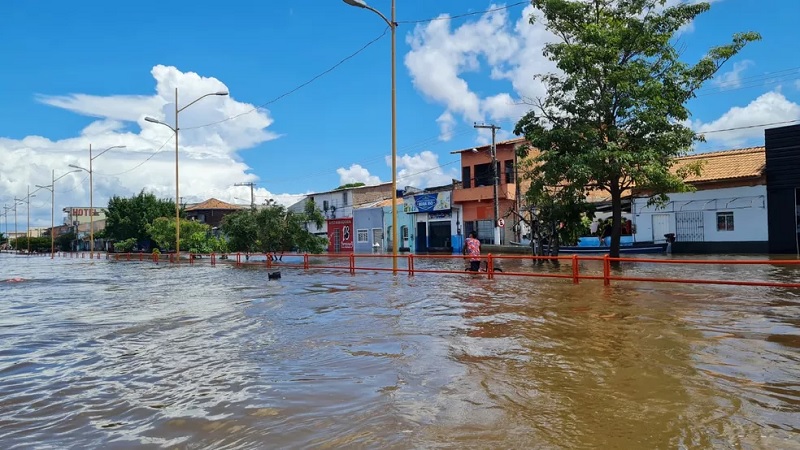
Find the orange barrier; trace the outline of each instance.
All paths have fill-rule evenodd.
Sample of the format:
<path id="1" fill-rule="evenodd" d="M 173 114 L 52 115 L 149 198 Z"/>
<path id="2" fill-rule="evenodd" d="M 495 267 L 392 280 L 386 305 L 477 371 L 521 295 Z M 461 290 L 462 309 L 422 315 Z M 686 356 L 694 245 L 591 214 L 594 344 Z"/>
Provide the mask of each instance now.
<path id="1" fill-rule="evenodd" d="M 795 288 L 800 288 L 800 283 L 753 280 L 714 280 L 706 279 L 627 276 L 619 270 L 612 270 L 612 266 L 625 263 L 644 264 L 682 264 L 686 265 L 737 266 L 745 265 L 800 266 L 800 260 L 741 260 L 624 258 L 612 258 L 607 255 L 597 256 L 564 255 L 558 256 L 507 255 L 488 254 L 482 257 L 486 263 L 486 271 L 468 273 L 493 279 L 497 277 L 550 278 L 570 280 L 575 284 L 588 280 L 602 281 L 604 286 L 610 286 L 612 282 L 691 283 L 695 284 Z M 384 272 L 394 272 L 391 264 L 380 266 L 366 261 L 391 261 L 392 255 L 380 254 L 306 254 L 286 253 L 279 256 L 272 253 L 237 253 L 220 255 L 237 267 L 293 268 L 305 270 L 342 270 L 354 275 L 359 271 Z M 412 276 L 419 274 L 464 274 L 465 270 L 417 267 L 418 263 L 440 260 L 462 260 L 465 264 L 470 257 L 459 255 L 409 255 L 398 255 L 399 262 L 405 260 L 405 268 L 398 267 L 397 271 Z M 571 264 L 570 272 L 551 273 L 540 271 L 503 271 L 497 263 L 514 260 L 531 262 L 540 261 L 556 261 Z M 190 266 L 207 261 L 211 266 L 216 266 L 220 257 L 216 254 L 187 253 Z M 600 272 L 581 272 L 581 264 L 594 262 L 600 265 Z M 152 262 L 159 263 L 162 257 L 173 263 L 179 263 L 172 254 L 161 255 L 152 253 Z M 130 253 L 115 253 L 114 261 L 134 261 Z M 298 263 L 281 261 L 282 257 L 301 259 Z M 258 260 L 250 261 L 250 257 L 263 257 L 264 261 Z M 138 261 L 143 261 L 143 254 L 139 253 Z M 73 257 L 85 257 L 82 251 L 80 256 Z"/>

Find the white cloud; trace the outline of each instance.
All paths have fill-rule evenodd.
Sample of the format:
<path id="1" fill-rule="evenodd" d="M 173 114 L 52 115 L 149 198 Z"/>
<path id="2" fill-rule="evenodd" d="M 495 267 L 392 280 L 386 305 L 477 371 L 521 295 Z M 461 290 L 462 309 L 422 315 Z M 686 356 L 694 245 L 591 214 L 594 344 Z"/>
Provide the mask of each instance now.
<path id="1" fill-rule="evenodd" d="M 375 185 L 380 184 L 380 180 L 378 176 L 371 175 L 367 169 L 357 164 L 352 164 L 349 169 L 342 168 L 338 168 L 336 172 L 340 177 L 340 185 L 362 182 L 368 185 Z"/>
<path id="2" fill-rule="evenodd" d="M 753 66 L 754 62 L 750 60 L 736 61 L 731 70 L 727 72 L 717 75 L 711 83 L 723 89 L 737 88 L 741 86 L 741 73 L 748 68 Z"/>
<path id="3" fill-rule="evenodd" d="M 476 22 L 469 22 L 451 30 L 449 20 L 440 20 L 417 26 L 407 39 L 411 49 L 404 59 L 414 85 L 424 96 L 445 106 L 445 111 L 437 120 L 441 130 L 440 140 L 448 140 L 451 136 L 450 132 L 455 125 L 455 115 L 467 122 L 517 120 L 529 109 L 519 99 L 541 96 L 546 92 L 542 83 L 533 79 L 535 73 L 555 70 L 554 64 L 542 55 L 543 46 L 553 36 L 540 24 L 530 25 L 528 20 L 534 9 L 530 6 L 525 8 L 514 23 L 510 18 L 507 10 L 494 11 L 484 14 Z M 479 71 L 488 66 L 492 79 L 509 81 L 514 89 L 514 93 L 504 93 L 483 97 L 474 92 L 464 77 L 467 73 Z"/>
<path id="4" fill-rule="evenodd" d="M 440 134 L 439 139 L 442 141 L 447 141 L 451 140 L 454 134 L 454 130 L 456 125 L 455 119 L 449 111 L 446 111 L 436 120 L 440 127 Z"/>
<path id="5" fill-rule="evenodd" d="M 460 179 L 460 175 L 456 167 L 447 169 L 440 167 L 440 163 L 437 155 L 430 151 L 426 151 L 413 155 L 403 155 L 397 159 L 397 165 L 399 170 L 397 176 L 398 182 L 398 186 L 411 186 L 419 188 L 423 188 L 451 183 L 453 178 Z M 387 165 L 391 165 L 391 159 L 387 156 Z"/>
<path id="6" fill-rule="evenodd" d="M 717 119 L 709 123 L 695 122 L 694 127 L 695 131 L 705 135 L 707 141 L 720 143 L 732 147 L 747 145 L 753 143 L 763 143 L 764 127 L 744 128 L 756 125 L 796 120 L 800 120 L 800 105 L 790 101 L 779 92 L 774 91 L 763 94 L 744 107 L 733 107 Z M 719 132 L 710 132 L 716 130 L 731 130 Z"/>
<path id="7" fill-rule="evenodd" d="M 20 140 L 0 138 L 0 204 L 13 204 L 13 198 L 26 196 L 28 185 L 49 185 L 53 168 L 57 177 L 69 171 L 70 164 L 87 167 L 90 143 L 97 154 L 110 146 L 125 145 L 126 149 L 113 149 L 93 160 L 94 182 L 94 202 L 96 206 L 105 205 L 111 195 L 130 196 L 143 189 L 163 198 L 175 198 L 175 160 L 173 133 L 166 127 L 143 121 L 148 114 L 166 122 L 173 122 L 175 86 L 179 89 L 179 104 L 183 106 L 203 94 L 228 89 L 221 81 L 189 72 L 184 73 L 173 67 L 159 65 L 152 69 L 156 89 L 153 95 L 117 95 L 104 97 L 82 94 L 37 97 L 40 102 L 84 115 L 99 118 L 72 137 L 55 141 L 39 136 L 29 136 Z M 180 113 L 180 194 L 186 202 L 195 202 L 214 197 L 224 201 L 235 202 L 234 197 L 249 198 L 249 188 L 244 192 L 233 184 L 239 182 L 258 180 L 238 155 L 239 151 L 275 138 L 275 134 L 267 130 L 273 121 L 268 111 L 262 109 L 228 121 L 222 121 L 228 117 L 252 110 L 254 105 L 240 102 L 229 96 L 211 96 L 203 99 Z M 86 173 L 71 173 L 56 183 L 56 208 L 59 212 L 64 206 L 89 206 L 89 188 Z M 40 192 L 32 203 L 32 226 L 50 226 L 50 193 Z M 290 194 L 273 194 L 259 187 L 259 199 L 272 198 L 283 204 L 290 204 L 292 199 L 301 197 Z M 201 128 L 194 127 L 218 121 L 223 122 Z"/>

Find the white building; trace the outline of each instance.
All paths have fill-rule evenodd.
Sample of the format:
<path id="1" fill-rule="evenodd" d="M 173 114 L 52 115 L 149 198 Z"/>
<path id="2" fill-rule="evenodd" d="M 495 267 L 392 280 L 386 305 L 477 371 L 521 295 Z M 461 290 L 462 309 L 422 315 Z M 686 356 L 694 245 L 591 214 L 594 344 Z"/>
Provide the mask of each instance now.
<path id="1" fill-rule="evenodd" d="M 691 175 L 686 181 L 697 189 L 693 192 L 671 193 L 667 204 L 660 206 L 648 205 L 648 198 L 633 198 L 631 213 L 633 217 L 635 242 L 666 242 L 665 234 L 674 233 L 676 241 L 672 252 L 689 253 L 768 253 L 768 233 L 767 192 L 765 172 L 766 159 L 764 146 L 696 155 L 680 158 L 677 166 L 689 163 L 702 162 L 702 170 L 699 176 Z"/>

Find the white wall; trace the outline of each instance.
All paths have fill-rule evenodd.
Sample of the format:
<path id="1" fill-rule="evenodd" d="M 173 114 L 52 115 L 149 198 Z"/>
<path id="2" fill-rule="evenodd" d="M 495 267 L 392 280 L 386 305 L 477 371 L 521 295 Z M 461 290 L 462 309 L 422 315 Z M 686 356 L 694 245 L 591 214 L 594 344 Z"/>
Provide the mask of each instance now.
<path id="1" fill-rule="evenodd" d="M 652 218 L 653 214 L 669 214 L 670 232 L 676 233 L 675 213 L 682 211 L 703 211 L 703 237 L 705 242 L 768 241 L 768 234 L 766 200 L 766 185 L 752 186 L 705 190 L 685 193 L 675 193 L 669 195 L 670 202 L 660 209 L 655 206 L 647 206 L 647 198 L 634 199 L 632 212 L 636 231 L 635 238 L 637 242 L 653 241 Z M 717 212 L 732 212 L 734 216 L 734 231 L 717 231 Z M 655 242 L 664 241 L 663 236 L 656 236 Z"/>
<path id="2" fill-rule="evenodd" d="M 344 218 L 353 217 L 353 194 L 351 190 L 347 190 L 348 200 L 347 206 L 343 205 L 343 191 L 339 191 L 327 193 L 310 195 L 309 197 L 313 197 L 317 209 L 320 210 L 325 218 Z M 322 227 L 318 229 L 314 223 L 308 223 L 308 229 L 311 233 L 320 234 L 327 233 L 327 223 L 323 223 Z M 298 212 L 304 211 L 305 203 L 308 199 L 308 197 L 301 202 L 291 207 Z M 335 212 L 330 210 L 326 212 L 323 208 L 325 200 L 329 203 L 329 207 L 336 207 Z"/>

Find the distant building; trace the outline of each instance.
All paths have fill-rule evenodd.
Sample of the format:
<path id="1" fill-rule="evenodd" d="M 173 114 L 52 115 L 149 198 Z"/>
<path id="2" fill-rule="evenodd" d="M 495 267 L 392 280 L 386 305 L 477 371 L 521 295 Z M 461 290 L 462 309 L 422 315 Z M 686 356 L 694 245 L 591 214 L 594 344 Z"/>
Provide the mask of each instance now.
<path id="1" fill-rule="evenodd" d="M 189 206 L 185 209 L 186 215 L 189 220 L 195 220 L 213 227 L 220 227 L 222 220 L 226 215 L 248 208 L 227 203 L 214 198 L 211 198 L 200 203 Z"/>
<path id="2" fill-rule="evenodd" d="M 702 166 L 700 175 L 690 175 L 685 181 L 696 189 L 692 192 L 668 193 L 669 201 L 664 205 L 648 205 L 649 197 L 635 192 L 632 200 L 631 213 L 633 220 L 635 242 L 666 242 L 666 234 L 674 234 L 676 240 L 672 247 L 674 253 L 767 253 L 769 240 L 767 202 L 767 181 L 765 173 L 765 147 L 755 147 L 685 156 L 677 159 L 676 167 L 691 163 L 701 162 Z"/>

